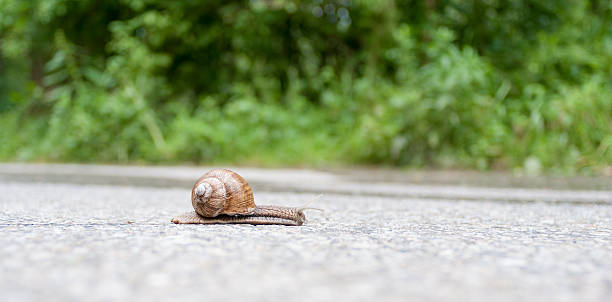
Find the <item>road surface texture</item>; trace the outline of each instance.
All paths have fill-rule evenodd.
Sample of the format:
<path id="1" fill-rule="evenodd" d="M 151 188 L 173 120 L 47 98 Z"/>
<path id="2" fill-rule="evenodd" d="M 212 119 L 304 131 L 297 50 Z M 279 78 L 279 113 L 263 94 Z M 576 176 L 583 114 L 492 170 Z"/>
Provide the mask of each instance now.
<path id="1" fill-rule="evenodd" d="M 143 167 L 76 165 L 0 164 L 0 301 L 274 301 L 334 301 L 612 301 L 612 180 L 608 178 L 519 178 L 500 173 L 440 172 L 271 170 L 236 168 L 254 187 L 256 203 L 295 206 L 305 205 L 323 193 L 309 205 L 325 211 L 307 211 L 308 222 L 302 227 L 236 225 L 177 225 L 170 223 L 171 216 L 191 210 L 190 189 L 195 180 L 211 167 Z"/>

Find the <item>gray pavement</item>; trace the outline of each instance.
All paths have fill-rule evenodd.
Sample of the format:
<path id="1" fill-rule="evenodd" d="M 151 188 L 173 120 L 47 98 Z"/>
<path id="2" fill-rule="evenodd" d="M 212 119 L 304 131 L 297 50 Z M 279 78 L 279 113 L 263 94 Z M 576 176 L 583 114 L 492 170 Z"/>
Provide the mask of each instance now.
<path id="1" fill-rule="evenodd" d="M 320 193 L 325 194 L 310 205 L 325 210 L 307 212 L 308 222 L 302 227 L 232 225 L 175 225 L 170 223 L 171 216 L 190 210 L 190 186 L 208 167 L 124 167 L 120 166 L 0 164 L 0 301 L 130 301 L 161 300 L 196 301 L 200 300 L 259 301 L 286 300 L 309 301 L 351 300 L 356 301 L 518 301 L 609 301 L 612 296 L 612 182 L 610 178 L 517 178 L 503 174 L 380 171 L 360 170 L 350 171 L 272 170 L 234 168 L 254 186 L 256 203 L 298 206 L 306 204 Z"/>

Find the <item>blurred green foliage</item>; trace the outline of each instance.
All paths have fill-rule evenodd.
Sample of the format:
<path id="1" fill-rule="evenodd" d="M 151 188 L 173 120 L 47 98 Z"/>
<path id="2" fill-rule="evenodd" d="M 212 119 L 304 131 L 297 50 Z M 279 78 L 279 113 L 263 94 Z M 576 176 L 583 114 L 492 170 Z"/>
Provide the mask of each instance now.
<path id="1" fill-rule="evenodd" d="M 253 0 L 249 1 L 83 0 L 0 0 L 0 160 L 25 160 L 129 162 L 212 162 L 278 165 L 378 164 L 444 168 L 513 169 L 530 171 L 594 171 L 612 165 L 612 2 L 605 0 L 445 0 Z"/>

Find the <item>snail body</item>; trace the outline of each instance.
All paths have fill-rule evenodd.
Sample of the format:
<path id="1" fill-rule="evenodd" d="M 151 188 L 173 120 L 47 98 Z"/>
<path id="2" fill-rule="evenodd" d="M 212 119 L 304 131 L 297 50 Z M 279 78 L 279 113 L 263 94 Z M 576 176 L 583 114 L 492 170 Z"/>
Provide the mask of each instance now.
<path id="1" fill-rule="evenodd" d="M 206 173 L 196 181 L 192 189 L 191 200 L 194 211 L 180 215 L 172 219 L 172 222 L 179 224 L 259 224 L 302 225 L 305 219 L 303 209 L 290 207 L 276 206 L 255 206 L 253 192 L 246 180 L 236 173 L 226 169 L 215 169 Z"/>

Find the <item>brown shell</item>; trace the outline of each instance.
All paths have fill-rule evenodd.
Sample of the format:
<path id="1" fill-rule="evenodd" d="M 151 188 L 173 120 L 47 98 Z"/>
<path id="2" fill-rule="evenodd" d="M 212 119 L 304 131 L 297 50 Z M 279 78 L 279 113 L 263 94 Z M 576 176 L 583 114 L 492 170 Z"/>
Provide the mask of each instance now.
<path id="1" fill-rule="evenodd" d="M 214 217 L 222 214 L 229 215 L 241 215 L 250 214 L 255 211 L 255 205 L 252 190 L 246 180 L 236 173 L 226 169 L 216 169 L 208 172 L 198 179 L 192 190 L 192 204 L 196 213 L 205 217 Z M 196 194 L 196 188 L 202 184 L 211 189 L 210 193 L 205 196 L 201 194 Z"/>

